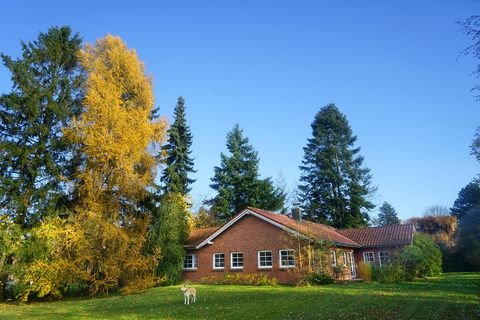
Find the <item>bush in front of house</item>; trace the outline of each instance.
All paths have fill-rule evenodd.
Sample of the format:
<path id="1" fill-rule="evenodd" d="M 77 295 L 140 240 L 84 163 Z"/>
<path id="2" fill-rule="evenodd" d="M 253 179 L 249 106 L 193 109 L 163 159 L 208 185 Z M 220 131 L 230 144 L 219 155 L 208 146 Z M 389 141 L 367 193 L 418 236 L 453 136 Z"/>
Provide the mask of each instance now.
<path id="1" fill-rule="evenodd" d="M 308 283 L 312 285 L 324 285 L 331 284 L 335 283 L 335 280 L 333 278 L 326 274 L 322 273 L 311 273 L 308 278 Z"/>
<path id="2" fill-rule="evenodd" d="M 377 266 L 373 267 L 372 274 L 372 279 L 377 282 L 382 283 L 397 283 L 401 282 L 405 280 L 405 271 L 400 264 L 394 262 L 390 263 L 386 263 L 381 266 Z"/>
<path id="3" fill-rule="evenodd" d="M 244 285 L 265 286 L 273 286 L 278 284 L 278 280 L 275 278 L 271 278 L 265 274 L 254 274 L 256 273 L 248 274 L 242 274 L 234 273 L 236 274 L 225 273 L 221 279 L 216 278 L 214 279 L 210 279 L 207 277 L 202 279 L 202 282 L 207 283 L 212 283 L 226 285 Z"/>
<path id="4" fill-rule="evenodd" d="M 442 272 L 442 254 L 440 249 L 428 235 L 417 233 L 414 236 L 412 245 L 404 248 L 396 254 L 392 261 L 393 264 L 396 264 L 402 267 L 406 274 L 406 279 L 412 279 L 418 277 L 432 277 L 440 275 Z"/>
<path id="5" fill-rule="evenodd" d="M 373 266 L 369 263 L 364 263 L 362 262 L 357 265 L 358 276 L 365 281 L 372 281 Z"/>

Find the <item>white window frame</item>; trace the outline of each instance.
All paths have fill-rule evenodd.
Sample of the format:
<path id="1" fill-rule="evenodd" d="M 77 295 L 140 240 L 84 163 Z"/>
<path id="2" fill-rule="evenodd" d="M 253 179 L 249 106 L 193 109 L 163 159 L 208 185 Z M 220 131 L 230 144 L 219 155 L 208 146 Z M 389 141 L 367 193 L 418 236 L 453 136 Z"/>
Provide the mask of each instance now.
<path id="1" fill-rule="evenodd" d="M 198 256 L 195 254 L 187 254 L 186 253 L 184 262 L 183 267 L 184 270 L 197 270 L 198 268 Z M 191 265 L 193 265 L 190 267 L 186 267 L 185 264 L 187 260 L 188 257 L 192 257 L 192 261 Z"/>
<path id="2" fill-rule="evenodd" d="M 223 270 L 225 267 L 225 254 L 222 252 L 216 252 L 218 253 L 213 253 L 213 262 L 212 260 L 213 269 L 218 270 Z M 217 255 L 223 255 L 223 266 L 219 267 L 220 266 L 216 266 L 216 259 Z"/>
<path id="3" fill-rule="evenodd" d="M 378 259 L 380 267 L 382 266 L 382 260 L 381 253 L 387 253 L 388 258 L 387 259 L 385 262 L 388 262 L 390 259 L 390 252 L 388 251 L 379 251 L 378 254 Z"/>
<path id="4" fill-rule="evenodd" d="M 345 251 L 343 251 L 343 266 L 347 266 L 348 264 L 347 255 Z"/>
<path id="5" fill-rule="evenodd" d="M 261 269 L 272 269 L 273 265 L 273 258 L 272 251 L 270 250 L 260 250 L 262 251 L 258 251 L 257 254 L 258 268 Z M 266 265 L 262 266 L 261 263 L 261 253 L 269 253 L 270 255 L 270 260 L 269 258 L 270 265 Z M 266 260 L 263 262 L 267 262 Z"/>
<path id="6" fill-rule="evenodd" d="M 335 266 L 333 267 L 337 266 L 337 262 L 336 253 L 333 249 L 331 252 L 332 266 Z"/>
<path id="7" fill-rule="evenodd" d="M 231 252 L 230 255 L 230 269 L 243 269 L 244 263 L 244 257 L 243 252 Z M 242 259 L 241 257 L 242 265 L 240 266 L 233 266 L 234 262 L 233 254 L 241 254 Z M 238 259 L 238 258 L 239 257 L 235 258 Z"/>
<path id="8" fill-rule="evenodd" d="M 279 250 L 279 262 L 280 268 L 294 268 L 296 267 L 295 250 L 293 249 L 283 249 Z M 292 253 L 293 257 L 293 265 L 284 265 L 282 262 L 282 252 Z M 291 254 L 287 254 L 287 257 L 291 256 L 289 255 Z"/>
<path id="9" fill-rule="evenodd" d="M 364 263 L 369 263 L 374 264 L 375 262 L 375 255 L 373 251 L 368 251 L 370 252 L 363 252 L 363 259 Z M 373 260 L 371 261 L 367 261 L 366 256 L 367 258 L 367 254 L 371 254 L 371 256 Z"/>

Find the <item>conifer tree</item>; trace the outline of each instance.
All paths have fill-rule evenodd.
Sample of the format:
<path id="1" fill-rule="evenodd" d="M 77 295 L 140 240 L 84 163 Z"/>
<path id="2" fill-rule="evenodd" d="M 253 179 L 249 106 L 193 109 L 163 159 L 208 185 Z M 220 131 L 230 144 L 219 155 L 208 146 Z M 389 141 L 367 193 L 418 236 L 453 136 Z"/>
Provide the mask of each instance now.
<path id="1" fill-rule="evenodd" d="M 367 199 L 373 190 L 370 186 L 371 175 L 368 168 L 363 167 L 363 157 L 359 155 L 360 148 L 354 146 L 357 138 L 353 134 L 345 115 L 340 112 L 334 104 L 329 104 L 318 112 L 311 126 L 313 137 L 309 139 L 307 145 L 304 149 L 304 158 L 300 167 L 302 173 L 299 186 L 300 198 L 306 219 L 329 224 L 335 227 L 342 228 L 366 226 L 369 219 L 368 211 L 375 206 Z"/>
<path id="2" fill-rule="evenodd" d="M 151 78 L 145 75 L 145 68 L 134 50 L 129 50 L 124 42 L 118 37 L 109 35 L 92 45 L 87 45 L 80 55 L 80 62 L 87 76 L 85 84 L 86 89 L 84 103 L 85 109 L 80 118 L 67 133 L 67 137 L 73 142 L 80 145 L 86 161 L 77 175 L 78 181 L 77 189 L 82 198 L 77 207 L 76 224 L 80 227 L 83 242 L 76 255 L 76 263 L 85 273 L 90 292 L 93 295 L 121 288 L 126 293 L 143 289 L 153 284 L 153 265 L 157 262 L 154 255 L 144 256 L 142 252 L 146 239 L 148 227 L 148 218 L 136 216 L 139 203 L 145 198 L 147 189 L 153 185 L 154 172 L 157 164 L 149 148 L 152 144 L 163 142 L 166 126 L 165 120 L 151 122 L 153 99 Z"/>
<path id="3" fill-rule="evenodd" d="M 378 224 L 381 226 L 391 225 L 398 224 L 401 222 L 398 218 L 397 213 L 393 207 L 388 202 L 384 202 L 380 208 L 379 207 Z"/>
<path id="4" fill-rule="evenodd" d="M 43 216 L 64 210 L 63 206 L 69 195 L 69 180 L 78 162 L 75 153 L 69 144 L 64 141 L 62 131 L 81 111 L 82 93 L 81 89 L 82 79 L 78 69 L 77 56 L 81 43 L 81 39 L 78 34 L 72 34 L 70 27 L 52 27 L 45 33 L 40 33 L 36 41 L 26 43 L 22 43 L 22 56 L 16 60 L 4 54 L 0 55 L 4 64 L 12 74 L 13 88 L 11 92 L 0 97 L 0 211 L 13 218 L 16 223 L 25 226 L 36 224 Z"/>
<path id="5" fill-rule="evenodd" d="M 192 135 L 189 127 L 186 122 L 185 113 L 185 102 L 183 97 L 179 97 L 175 109 L 174 114 L 175 118 L 174 122 L 167 132 L 168 136 L 168 143 L 161 148 L 166 154 L 166 165 L 161 180 L 163 183 L 163 193 L 173 193 L 188 194 L 191 190 L 190 186 L 195 180 L 188 177 L 188 173 L 195 173 L 193 159 L 190 157 L 192 141 Z"/>
<path id="6" fill-rule="evenodd" d="M 243 136 L 243 132 L 237 124 L 227 135 L 227 148 L 230 154 L 230 157 L 221 152 L 221 163 L 219 167 L 214 167 L 214 177 L 211 179 L 212 183 L 210 187 L 218 192 L 214 198 L 207 201 L 206 203 L 212 205 L 211 209 L 218 220 L 226 220 L 247 206 L 252 206 L 267 210 L 278 210 L 282 208 L 284 204 L 286 195 L 282 188 L 274 186 L 271 178 L 259 179 L 258 167 L 259 163 L 258 154 L 249 143 L 248 138 Z"/>
<path id="7" fill-rule="evenodd" d="M 454 203 L 451 209 L 451 214 L 457 216 L 458 219 L 462 219 L 464 215 L 472 209 L 480 207 L 480 179 L 475 178 L 468 184 L 463 188 L 460 191 L 457 198 Z"/>

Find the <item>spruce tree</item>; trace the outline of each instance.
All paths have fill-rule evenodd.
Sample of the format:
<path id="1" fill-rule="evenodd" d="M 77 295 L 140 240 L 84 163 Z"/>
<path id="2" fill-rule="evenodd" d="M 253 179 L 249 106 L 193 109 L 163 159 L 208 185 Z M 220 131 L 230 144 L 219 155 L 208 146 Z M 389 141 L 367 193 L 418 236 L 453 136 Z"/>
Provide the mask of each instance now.
<path id="1" fill-rule="evenodd" d="M 175 108 L 174 115 L 175 119 L 174 122 L 168 131 L 168 143 L 161 148 L 166 154 L 166 165 L 161 180 L 163 183 L 163 193 L 169 193 L 173 192 L 175 193 L 188 194 L 191 190 L 190 185 L 196 181 L 188 177 L 188 174 L 196 172 L 193 168 L 194 166 L 193 159 L 190 157 L 192 141 L 192 135 L 189 127 L 186 122 L 185 113 L 185 102 L 183 97 L 179 97 Z"/>
<path id="2" fill-rule="evenodd" d="M 378 224 L 381 226 L 392 225 L 401 223 L 394 208 L 388 202 L 384 202 L 380 208 L 379 207 Z"/>
<path id="3" fill-rule="evenodd" d="M 310 220 L 329 224 L 335 227 L 341 228 L 366 226 L 369 219 L 368 211 L 375 206 L 367 199 L 373 190 L 370 185 L 371 178 L 370 169 L 363 167 L 363 157 L 359 155 L 360 148 L 354 146 L 357 138 L 353 134 L 346 117 L 337 108 L 334 104 L 329 104 L 318 112 L 311 126 L 313 137 L 309 139 L 307 145 L 304 149 L 304 158 L 300 167 L 302 173 L 299 186 L 300 194 L 299 199 L 302 203 L 305 218 Z"/>
<path id="4" fill-rule="evenodd" d="M 40 33 L 36 41 L 26 43 L 22 43 L 22 56 L 16 60 L 2 53 L 1 59 L 12 75 L 13 87 L 11 93 L 0 95 L 0 211 L 10 216 L 18 224 L 28 226 L 40 220 L 41 216 L 58 212 L 69 196 L 69 180 L 78 162 L 72 147 L 63 140 L 63 130 L 81 111 L 82 90 L 81 92 L 82 77 L 78 71 L 77 54 L 81 45 L 81 39 L 78 34 L 73 34 L 69 27 L 55 27 L 49 29 L 47 33 Z"/>
<path id="5" fill-rule="evenodd" d="M 480 207 L 480 179 L 474 179 L 468 184 L 463 188 L 460 191 L 457 198 L 454 203 L 452 208 L 450 210 L 452 215 L 458 216 L 458 219 L 462 219 L 464 215 L 472 209 Z"/>
<path id="6" fill-rule="evenodd" d="M 221 152 L 221 163 L 219 167 L 214 167 L 214 177 L 210 180 L 212 181 L 211 188 L 217 191 L 217 195 L 205 203 L 212 205 L 211 209 L 218 220 L 226 220 L 247 206 L 252 206 L 267 210 L 278 210 L 283 207 L 286 195 L 282 188 L 274 186 L 270 178 L 260 179 L 258 171 L 259 161 L 258 154 L 249 143 L 248 138 L 243 136 L 243 132 L 237 124 L 227 135 L 227 148 L 230 154 L 229 157 Z"/>

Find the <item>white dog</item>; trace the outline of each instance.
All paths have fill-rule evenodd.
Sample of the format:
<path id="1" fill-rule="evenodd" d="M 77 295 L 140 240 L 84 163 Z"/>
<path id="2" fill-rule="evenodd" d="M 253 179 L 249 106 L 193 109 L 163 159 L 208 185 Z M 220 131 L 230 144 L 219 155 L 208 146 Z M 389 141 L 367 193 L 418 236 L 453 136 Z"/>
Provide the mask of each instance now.
<path id="1" fill-rule="evenodd" d="M 184 286 L 184 287 L 181 288 L 182 293 L 183 291 L 184 297 L 184 304 L 190 304 L 190 297 L 192 298 L 192 302 L 195 303 L 196 299 L 196 289 L 192 287 L 189 288 Z"/>

